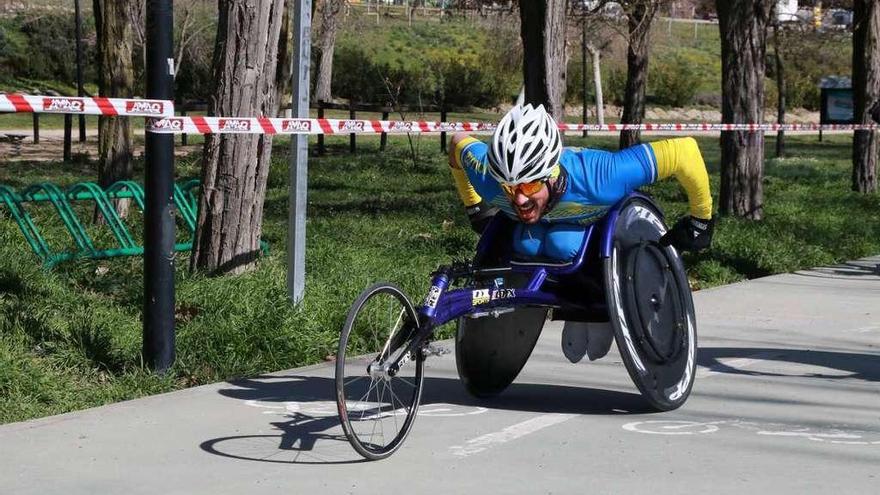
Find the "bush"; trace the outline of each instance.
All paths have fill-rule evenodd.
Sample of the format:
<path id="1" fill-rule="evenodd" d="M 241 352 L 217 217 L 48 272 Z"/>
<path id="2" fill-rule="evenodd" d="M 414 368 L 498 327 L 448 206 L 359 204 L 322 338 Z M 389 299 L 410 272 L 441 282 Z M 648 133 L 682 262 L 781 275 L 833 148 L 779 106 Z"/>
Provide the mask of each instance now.
<path id="1" fill-rule="evenodd" d="M 455 106 L 476 106 L 483 107 L 496 105 L 510 93 L 512 88 L 507 79 L 497 71 L 482 63 L 479 57 L 473 55 L 467 56 L 457 56 L 444 51 L 429 62 L 433 69 L 435 78 L 436 90 L 442 101 Z"/>
<path id="2" fill-rule="evenodd" d="M 71 15 L 65 13 L 48 13 L 32 18 L 19 14 L 14 21 L 26 39 L 14 60 L 15 76 L 36 79 L 67 81 L 73 81 L 75 72 L 75 25 Z M 94 65 L 87 62 L 96 59 L 96 50 L 94 32 L 94 26 L 84 21 L 83 32 L 83 58 L 86 71 L 84 78 L 90 81 L 95 81 Z"/>
<path id="3" fill-rule="evenodd" d="M 604 98 L 607 104 L 609 102 L 615 105 L 622 106 L 624 102 L 626 87 L 627 69 L 624 67 L 612 66 L 610 70 L 603 66 L 602 78 L 603 82 Z"/>
<path id="4" fill-rule="evenodd" d="M 681 107 L 692 104 L 700 82 L 700 70 L 693 58 L 680 53 L 675 53 L 667 56 L 662 55 L 653 57 L 649 67 L 649 93 L 653 95 L 657 104 Z"/>
<path id="5" fill-rule="evenodd" d="M 337 43 L 334 52 L 334 62 L 332 84 L 332 94 L 347 97 L 359 95 L 366 100 L 372 100 L 376 92 L 378 75 L 372 66 L 371 59 L 362 48 L 356 45 L 344 43 Z"/>
<path id="6" fill-rule="evenodd" d="M 811 110 L 818 110 L 820 103 L 820 91 L 818 86 L 822 76 L 835 75 L 847 75 L 851 74 L 852 45 L 849 37 L 833 33 L 787 32 L 781 44 L 784 68 L 787 107 L 792 108 L 802 107 Z M 767 77 L 775 81 L 775 56 L 772 48 L 768 48 L 766 57 Z M 772 96 L 768 90 L 765 103 L 775 108 L 775 83 Z"/>

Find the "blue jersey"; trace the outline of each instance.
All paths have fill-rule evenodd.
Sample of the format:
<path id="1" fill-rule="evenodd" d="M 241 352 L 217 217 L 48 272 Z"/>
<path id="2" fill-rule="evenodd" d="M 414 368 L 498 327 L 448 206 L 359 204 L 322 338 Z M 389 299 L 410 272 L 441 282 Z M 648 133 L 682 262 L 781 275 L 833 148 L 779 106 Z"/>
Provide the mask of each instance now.
<path id="1" fill-rule="evenodd" d="M 564 148 L 559 163 L 565 176 L 565 189 L 553 208 L 541 217 L 540 222 L 590 224 L 603 216 L 609 208 L 637 188 L 655 182 L 658 176 L 655 154 L 651 146 L 643 144 L 615 152 L 591 149 Z M 512 218 L 518 218 L 508 198 L 501 189 L 498 183 L 488 172 L 488 145 L 471 138 L 461 150 L 459 161 L 470 183 L 483 200 L 499 208 Z"/>

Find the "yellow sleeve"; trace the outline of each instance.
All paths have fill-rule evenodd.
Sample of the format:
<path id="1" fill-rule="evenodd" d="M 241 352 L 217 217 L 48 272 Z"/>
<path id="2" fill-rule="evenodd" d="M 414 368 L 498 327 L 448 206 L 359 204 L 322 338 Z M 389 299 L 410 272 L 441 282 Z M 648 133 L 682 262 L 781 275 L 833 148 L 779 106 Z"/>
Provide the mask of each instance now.
<path id="1" fill-rule="evenodd" d="M 712 201 L 707 170 L 697 143 L 694 138 L 689 137 L 658 141 L 650 143 L 657 162 L 658 179 L 664 179 L 673 175 L 686 191 L 689 200 L 690 214 L 698 219 L 710 219 L 712 215 Z"/>
<path id="2" fill-rule="evenodd" d="M 469 207 L 481 203 L 482 199 L 471 184 L 463 167 L 461 161 L 461 156 L 465 147 L 478 140 L 470 137 L 458 141 L 456 145 L 450 152 L 449 162 L 450 168 L 457 191 L 460 198 L 466 207 Z"/>

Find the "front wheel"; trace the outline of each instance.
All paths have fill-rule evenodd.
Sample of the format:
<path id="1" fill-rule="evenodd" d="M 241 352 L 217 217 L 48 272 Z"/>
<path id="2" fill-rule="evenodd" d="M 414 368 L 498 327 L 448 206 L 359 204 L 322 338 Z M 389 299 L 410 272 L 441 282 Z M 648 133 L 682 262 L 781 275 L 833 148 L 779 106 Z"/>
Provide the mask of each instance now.
<path id="1" fill-rule="evenodd" d="M 408 353 L 407 347 L 418 329 L 418 319 L 412 304 L 399 288 L 390 284 L 377 284 L 365 290 L 354 302 L 348 314 L 340 339 L 336 359 L 336 395 L 340 422 L 349 441 L 355 450 L 367 459 L 375 460 L 388 457 L 402 445 L 414 422 L 420 401 L 423 382 L 424 353 L 419 349 Z M 401 363 L 399 370 L 395 370 L 391 363 Z"/>

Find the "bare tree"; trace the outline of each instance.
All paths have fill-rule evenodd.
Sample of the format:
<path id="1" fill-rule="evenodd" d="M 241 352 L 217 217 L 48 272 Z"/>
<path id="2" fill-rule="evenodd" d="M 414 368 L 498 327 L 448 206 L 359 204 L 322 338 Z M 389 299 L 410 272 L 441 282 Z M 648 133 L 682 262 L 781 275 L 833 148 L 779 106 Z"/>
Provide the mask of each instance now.
<path id="1" fill-rule="evenodd" d="M 777 90 L 777 122 L 784 125 L 786 116 L 786 92 L 784 72 L 784 57 L 783 53 L 784 33 L 782 29 L 777 11 L 777 5 L 774 5 L 773 12 L 773 42 L 775 63 L 774 72 Z M 776 157 L 781 159 L 785 154 L 785 131 L 779 130 L 776 137 Z"/>
<path id="2" fill-rule="evenodd" d="M 318 64 L 316 83 L 314 97 L 316 101 L 329 101 L 332 97 L 331 90 L 333 59 L 335 44 L 339 23 L 339 14 L 343 12 L 347 0 L 323 0 L 320 10 L 321 22 L 320 32 L 318 36 L 320 49 L 320 60 Z"/>
<path id="3" fill-rule="evenodd" d="M 566 62 L 565 44 L 567 0 L 520 0 L 521 32 L 524 54 L 523 70 L 526 102 L 536 104 L 544 104 L 546 108 L 560 123 L 564 117 Z"/>
<path id="4" fill-rule="evenodd" d="M 99 91 L 102 96 L 132 98 L 134 82 L 131 12 L 137 9 L 138 0 L 94 0 L 93 5 L 98 45 L 98 59 Z M 99 184 L 105 188 L 120 180 L 130 179 L 133 173 L 132 166 L 131 131 L 128 118 L 115 116 L 100 116 L 99 121 L 99 153 L 98 170 Z M 128 201 L 116 201 L 117 212 L 122 216 L 127 215 Z"/>
<path id="5" fill-rule="evenodd" d="M 278 114 L 280 107 L 290 101 L 292 105 L 292 57 L 291 52 L 293 44 L 292 35 L 292 21 L 290 17 L 291 5 L 292 0 L 283 0 L 282 10 L 283 14 L 282 18 L 277 51 L 277 64 L 275 76 L 276 93 L 276 109 L 274 113 Z"/>
<path id="6" fill-rule="evenodd" d="M 770 23 L 773 0 L 716 0 L 721 40 L 722 70 L 722 118 L 725 123 L 738 123 L 763 122 L 764 81 L 767 28 Z M 763 216 L 764 132 L 735 131 L 721 133 L 721 175 L 720 212 L 759 221 Z"/>
<path id="7" fill-rule="evenodd" d="M 581 39 L 581 47 L 583 87 L 583 114 L 582 119 L 586 124 L 587 118 L 587 104 L 586 97 L 588 82 L 588 77 L 586 68 L 588 55 L 591 62 L 594 88 L 597 121 L 598 125 L 604 125 L 604 106 L 601 73 L 601 55 L 611 43 L 613 34 L 619 32 L 614 23 L 601 14 L 606 2 L 596 4 L 576 3 L 572 4 L 569 18 L 573 27 L 580 31 Z M 570 29 L 570 37 L 574 36 L 574 29 Z"/>
<path id="8" fill-rule="evenodd" d="M 627 74 L 621 123 L 630 124 L 641 124 L 644 119 L 648 72 L 650 33 L 652 23 L 656 13 L 663 0 L 630 0 L 623 3 L 627 16 L 628 33 Z M 619 145 L 621 149 L 634 145 L 640 141 L 640 131 L 622 131 L 620 135 Z"/>
<path id="9" fill-rule="evenodd" d="M 201 269 L 213 273 L 239 273 L 251 268 L 259 252 L 259 242 L 262 230 L 263 210 L 271 151 L 271 137 L 266 135 L 232 134 L 228 135 L 209 135 L 205 141 L 198 223 L 191 261 L 191 269 Z M 283 0 L 220 0 L 218 30 L 214 56 L 215 90 L 209 104 L 210 114 L 233 117 L 274 116 L 277 109 L 275 82 L 280 31 L 283 17 Z M 234 119 L 227 119 L 227 125 L 236 123 Z"/>
<path id="10" fill-rule="evenodd" d="M 867 124 L 872 121 L 868 111 L 880 98 L 880 43 L 880 7 L 876 0 L 854 0 L 853 58 L 852 69 L 853 73 L 854 119 L 856 124 Z M 853 141 L 853 155 L 852 190 L 863 193 L 873 192 L 877 190 L 877 171 L 878 137 L 877 131 L 855 131 Z"/>

